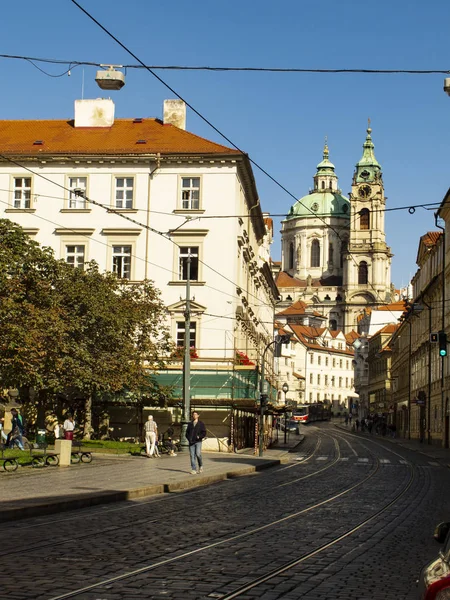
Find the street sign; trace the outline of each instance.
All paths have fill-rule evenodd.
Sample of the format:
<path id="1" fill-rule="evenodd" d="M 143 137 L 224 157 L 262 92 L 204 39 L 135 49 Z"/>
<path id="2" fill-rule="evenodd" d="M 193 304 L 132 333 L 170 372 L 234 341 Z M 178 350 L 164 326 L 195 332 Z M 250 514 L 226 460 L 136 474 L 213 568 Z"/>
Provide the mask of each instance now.
<path id="1" fill-rule="evenodd" d="M 416 404 L 420 406 L 424 406 L 426 401 L 423 399 L 417 399 L 416 402 Z"/>

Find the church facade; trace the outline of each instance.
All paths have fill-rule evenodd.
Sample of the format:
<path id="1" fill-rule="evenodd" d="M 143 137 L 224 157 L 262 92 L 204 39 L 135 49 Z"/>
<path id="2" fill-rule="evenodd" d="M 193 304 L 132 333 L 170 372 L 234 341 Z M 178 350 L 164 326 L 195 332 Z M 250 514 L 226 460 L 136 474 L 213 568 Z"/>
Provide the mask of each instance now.
<path id="1" fill-rule="evenodd" d="M 326 318 L 328 327 L 332 330 L 342 330 L 346 332 L 357 328 L 357 317 L 367 306 L 376 307 L 393 301 L 393 294 L 390 278 L 391 252 L 385 241 L 384 221 L 385 197 L 381 168 L 375 157 L 370 126 L 363 147 L 363 156 L 356 165 L 349 198 L 345 197 L 339 188 L 334 165 L 330 162 L 328 146 L 324 145 L 323 160 L 318 164 L 314 180 L 314 189 L 295 203 L 282 223 L 282 252 L 281 269 L 277 276 L 277 285 L 282 297 L 282 304 L 288 306 L 299 299 L 313 307 L 316 312 Z"/>

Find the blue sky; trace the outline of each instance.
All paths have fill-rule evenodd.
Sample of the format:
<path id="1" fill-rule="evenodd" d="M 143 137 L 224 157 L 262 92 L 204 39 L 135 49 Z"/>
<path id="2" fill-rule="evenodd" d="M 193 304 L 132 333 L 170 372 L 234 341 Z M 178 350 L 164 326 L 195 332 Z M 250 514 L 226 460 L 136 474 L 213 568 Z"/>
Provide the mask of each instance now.
<path id="1" fill-rule="evenodd" d="M 450 185 L 449 150 L 450 98 L 443 91 L 443 75 L 412 75 L 225 73 L 158 71 L 159 75 L 298 198 L 308 193 L 326 136 L 344 195 L 349 193 L 354 165 L 361 156 L 367 121 L 371 117 L 376 156 L 383 169 L 388 208 L 441 201 Z M 450 70 L 449 0 L 379 0 L 373 4 L 344 0 L 313 0 L 243 1 L 239 4 L 192 0 L 173 0 L 169 3 L 146 0 L 83 0 L 79 2 L 147 64 L 319 68 L 406 69 Z M 68 0 L 27 0 L 2 4 L 0 53 L 107 63 L 130 64 L 136 62 Z M 72 118 L 74 100 L 81 97 L 83 68 L 72 69 L 71 77 L 49 78 L 25 62 L 0 59 L 2 90 L 0 119 Z M 412 216 L 405 210 L 386 213 L 387 241 L 393 251 L 392 278 L 397 287 L 406 283 L 416 270 L 415 260 L 420 235 L 435 228 L 433 212 L 420 208 Z M 126 87 L 112 95 L 118 117 L 161 117 L 163 99 L 174 96 L 148 72 L 129 69 Z M 272 213 L 287 213 L 293 200 L 258 171 L 254 171 L 263 209 Z M 215 132 L 189 110 L 187 128 L 197 134 L 224 143 Z M 94 81 L 96 68 L 88 67 L 84 69 L 84 97 L 98 97 L 101 93 Z M 272 258 L 279 259 L 279 218 Z M 49 65 L 44 68 L 57 75 L 65 68 Z"/>

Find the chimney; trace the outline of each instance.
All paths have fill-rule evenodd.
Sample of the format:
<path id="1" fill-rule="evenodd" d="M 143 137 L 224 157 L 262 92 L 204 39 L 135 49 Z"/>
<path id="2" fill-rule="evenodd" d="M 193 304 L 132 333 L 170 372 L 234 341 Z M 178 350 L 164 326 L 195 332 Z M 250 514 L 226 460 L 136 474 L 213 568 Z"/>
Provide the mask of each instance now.
<path id="1" fill-rule="evenodd" d="M 114 117 L 115 107 L 113 101 L 109 99 L 96 98 L 96 99 L 75 100 L 75 127 L 96 127 L 94 128 L 111 127 L 114 123 Z"/>
<path id="2" fill-rule="evenodd" d="M 170 124 L 184 130 L 186 129 L 186 106 L 184 101 L 177 99 L 169 99 L 164 101 L 163 120 L 164 124 Z"/>

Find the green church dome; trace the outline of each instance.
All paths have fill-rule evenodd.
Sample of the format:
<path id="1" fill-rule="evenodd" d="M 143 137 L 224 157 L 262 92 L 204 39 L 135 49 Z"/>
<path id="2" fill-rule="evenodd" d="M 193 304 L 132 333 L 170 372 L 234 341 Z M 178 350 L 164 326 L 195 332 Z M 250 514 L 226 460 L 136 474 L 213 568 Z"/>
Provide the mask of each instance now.
<path id="1" fill-rule="evenodd" d="M 303 218 L 328 217 L 332 217 L 350 218 L 350 204 L 349 199 L 337 192 L 331 191 L 315 191 L 297 201 L 291 208 L 286 218 L 291 219 L 302 217 Z"/>

